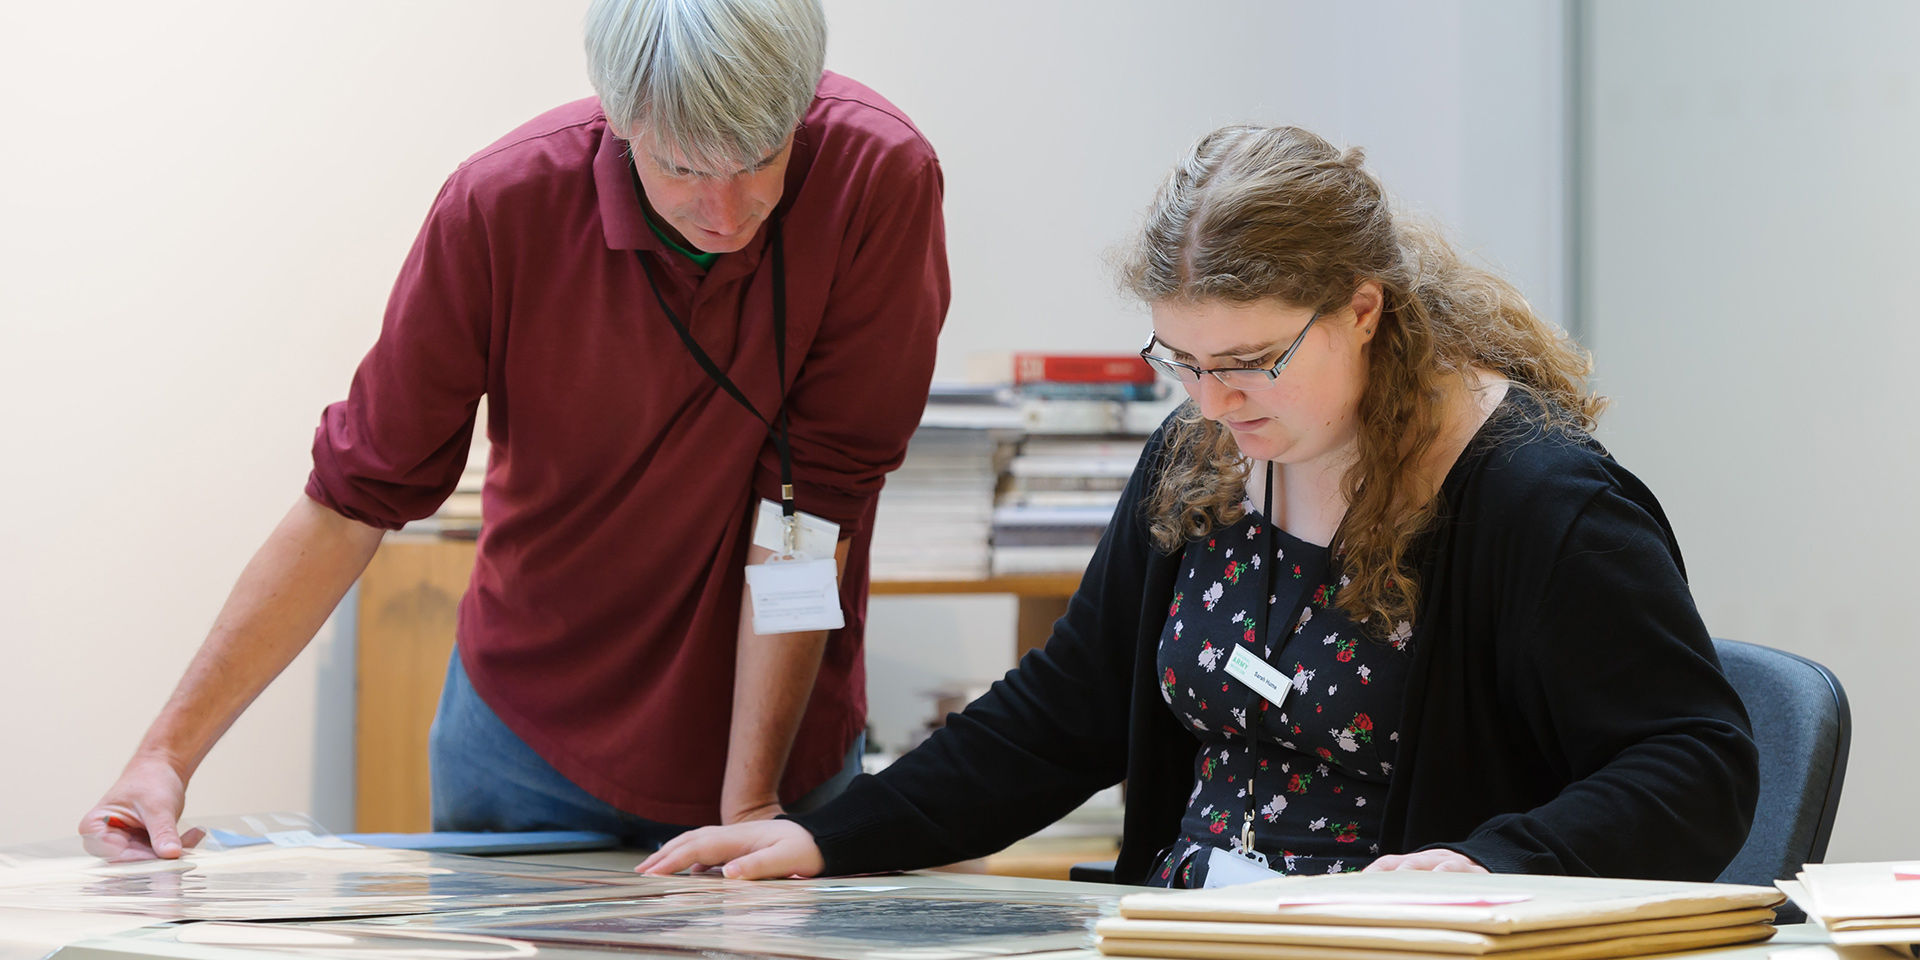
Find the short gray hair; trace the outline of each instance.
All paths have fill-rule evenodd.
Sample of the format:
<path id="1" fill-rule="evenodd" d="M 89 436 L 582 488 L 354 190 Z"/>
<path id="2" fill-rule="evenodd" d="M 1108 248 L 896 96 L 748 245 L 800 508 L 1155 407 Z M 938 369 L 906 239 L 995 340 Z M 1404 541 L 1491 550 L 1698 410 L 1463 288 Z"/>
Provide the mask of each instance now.
<path id="1" fill-rule="evenodd" d="M 658 144 L 679 150 L 689 162 L 704 168 L 748 167 L 778 150 L 808 109 L 825 65 L 826 23 L 820 0 L 594 0 L 587 15 L 585 42 L 591 80 L 614 133 L 629 140 L 644 132 Z"/>

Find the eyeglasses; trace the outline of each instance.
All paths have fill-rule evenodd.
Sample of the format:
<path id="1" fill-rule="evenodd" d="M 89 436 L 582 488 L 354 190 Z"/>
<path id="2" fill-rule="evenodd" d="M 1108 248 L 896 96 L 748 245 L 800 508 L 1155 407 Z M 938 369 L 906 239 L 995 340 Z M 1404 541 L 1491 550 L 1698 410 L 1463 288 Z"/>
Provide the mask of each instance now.
<path id="1" fill-rule="evenodd" d="M 1163 375 L 1182 383 L 1198 382 L 1202 374 L 1209 374 L 1226 386 L 1244 392 L 1263 390 L 1271 386 L 1302 344 L 1307 333 L 1320 315 L 1315 312 L 1292 343 L 1271 367 L 1225 367 L 1205 369 L 1151 353 L 1158 344 L 1157 335 L 1152 335 L 1139 353 L 1142 358 Z"/>

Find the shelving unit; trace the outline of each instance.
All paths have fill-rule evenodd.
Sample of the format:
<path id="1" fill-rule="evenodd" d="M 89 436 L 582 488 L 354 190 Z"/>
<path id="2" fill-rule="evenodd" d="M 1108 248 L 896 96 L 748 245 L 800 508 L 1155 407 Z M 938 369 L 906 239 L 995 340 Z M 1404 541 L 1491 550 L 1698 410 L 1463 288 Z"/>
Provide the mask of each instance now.
<path id="1" fill-rule="evenodd" d="M 972 580 L 872 580 L 869 595 L 880 596 L 982 594 L 1014 595 L 1017 599 L 1014 662 L 1029 650 L 1044 645 L 1054 623 L 1066 612 L 1068 601 L 1079 584 L 1081 574 L 1062 573 L 995 577 Z"/>

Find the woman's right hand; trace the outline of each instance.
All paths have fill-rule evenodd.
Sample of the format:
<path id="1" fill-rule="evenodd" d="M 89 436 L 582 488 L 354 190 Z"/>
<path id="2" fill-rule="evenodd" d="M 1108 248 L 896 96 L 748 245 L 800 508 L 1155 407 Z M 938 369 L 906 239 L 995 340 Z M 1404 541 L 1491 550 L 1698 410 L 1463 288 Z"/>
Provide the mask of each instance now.
<path id="1" fill-rule="evenodd" d="M 791 820 L 760 820 L 694 830 L 672 839 L 635 868 L 636 872 L 659 876 L 671 875 L 687 869 L 719 869 L 727 879 L 759 879 L 818 876 L 824 869 L 824 859 L 810 832 Z"/>

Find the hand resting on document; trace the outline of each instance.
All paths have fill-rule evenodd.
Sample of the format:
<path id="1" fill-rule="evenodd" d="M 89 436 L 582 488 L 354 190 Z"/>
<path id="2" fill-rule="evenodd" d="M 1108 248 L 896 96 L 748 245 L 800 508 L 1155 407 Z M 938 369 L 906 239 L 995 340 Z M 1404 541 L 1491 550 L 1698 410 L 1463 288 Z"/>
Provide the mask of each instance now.
<path id="1" fill-rule="evenodd" d="M 762 879 L 818 876 L 824 869 L 823 856 L 809 831 L 790 820 L 759 820 L 724 826 L 699 828 L 672 839 L 634 869 L 641 874 L 664 876 L 687 870 L 718 869 L 727 879 Z"/>
<path id="2" fill-rule="evenodd" d="M 205 832 L 196 828 L 181 837 L 176 823 L 184 805 L 185 780 L 171 763 L 157 757 L 136 755 L 98 805 L 87 814 L 78 827 L 87 853 L 115 862 L 161 858 L 174 859 L 199 842 Z"/>
<path id="3" fill-rule="evenodd" d="M 1380 857 L 1365 868 L 1363 872 L 1378 872 L 1408 870 L 1442 872 L 1490 873 L 1486 868 L 1465 855 L 1452 850 L 1436 848 L 1400 855 L 1388 855 Z"/>

